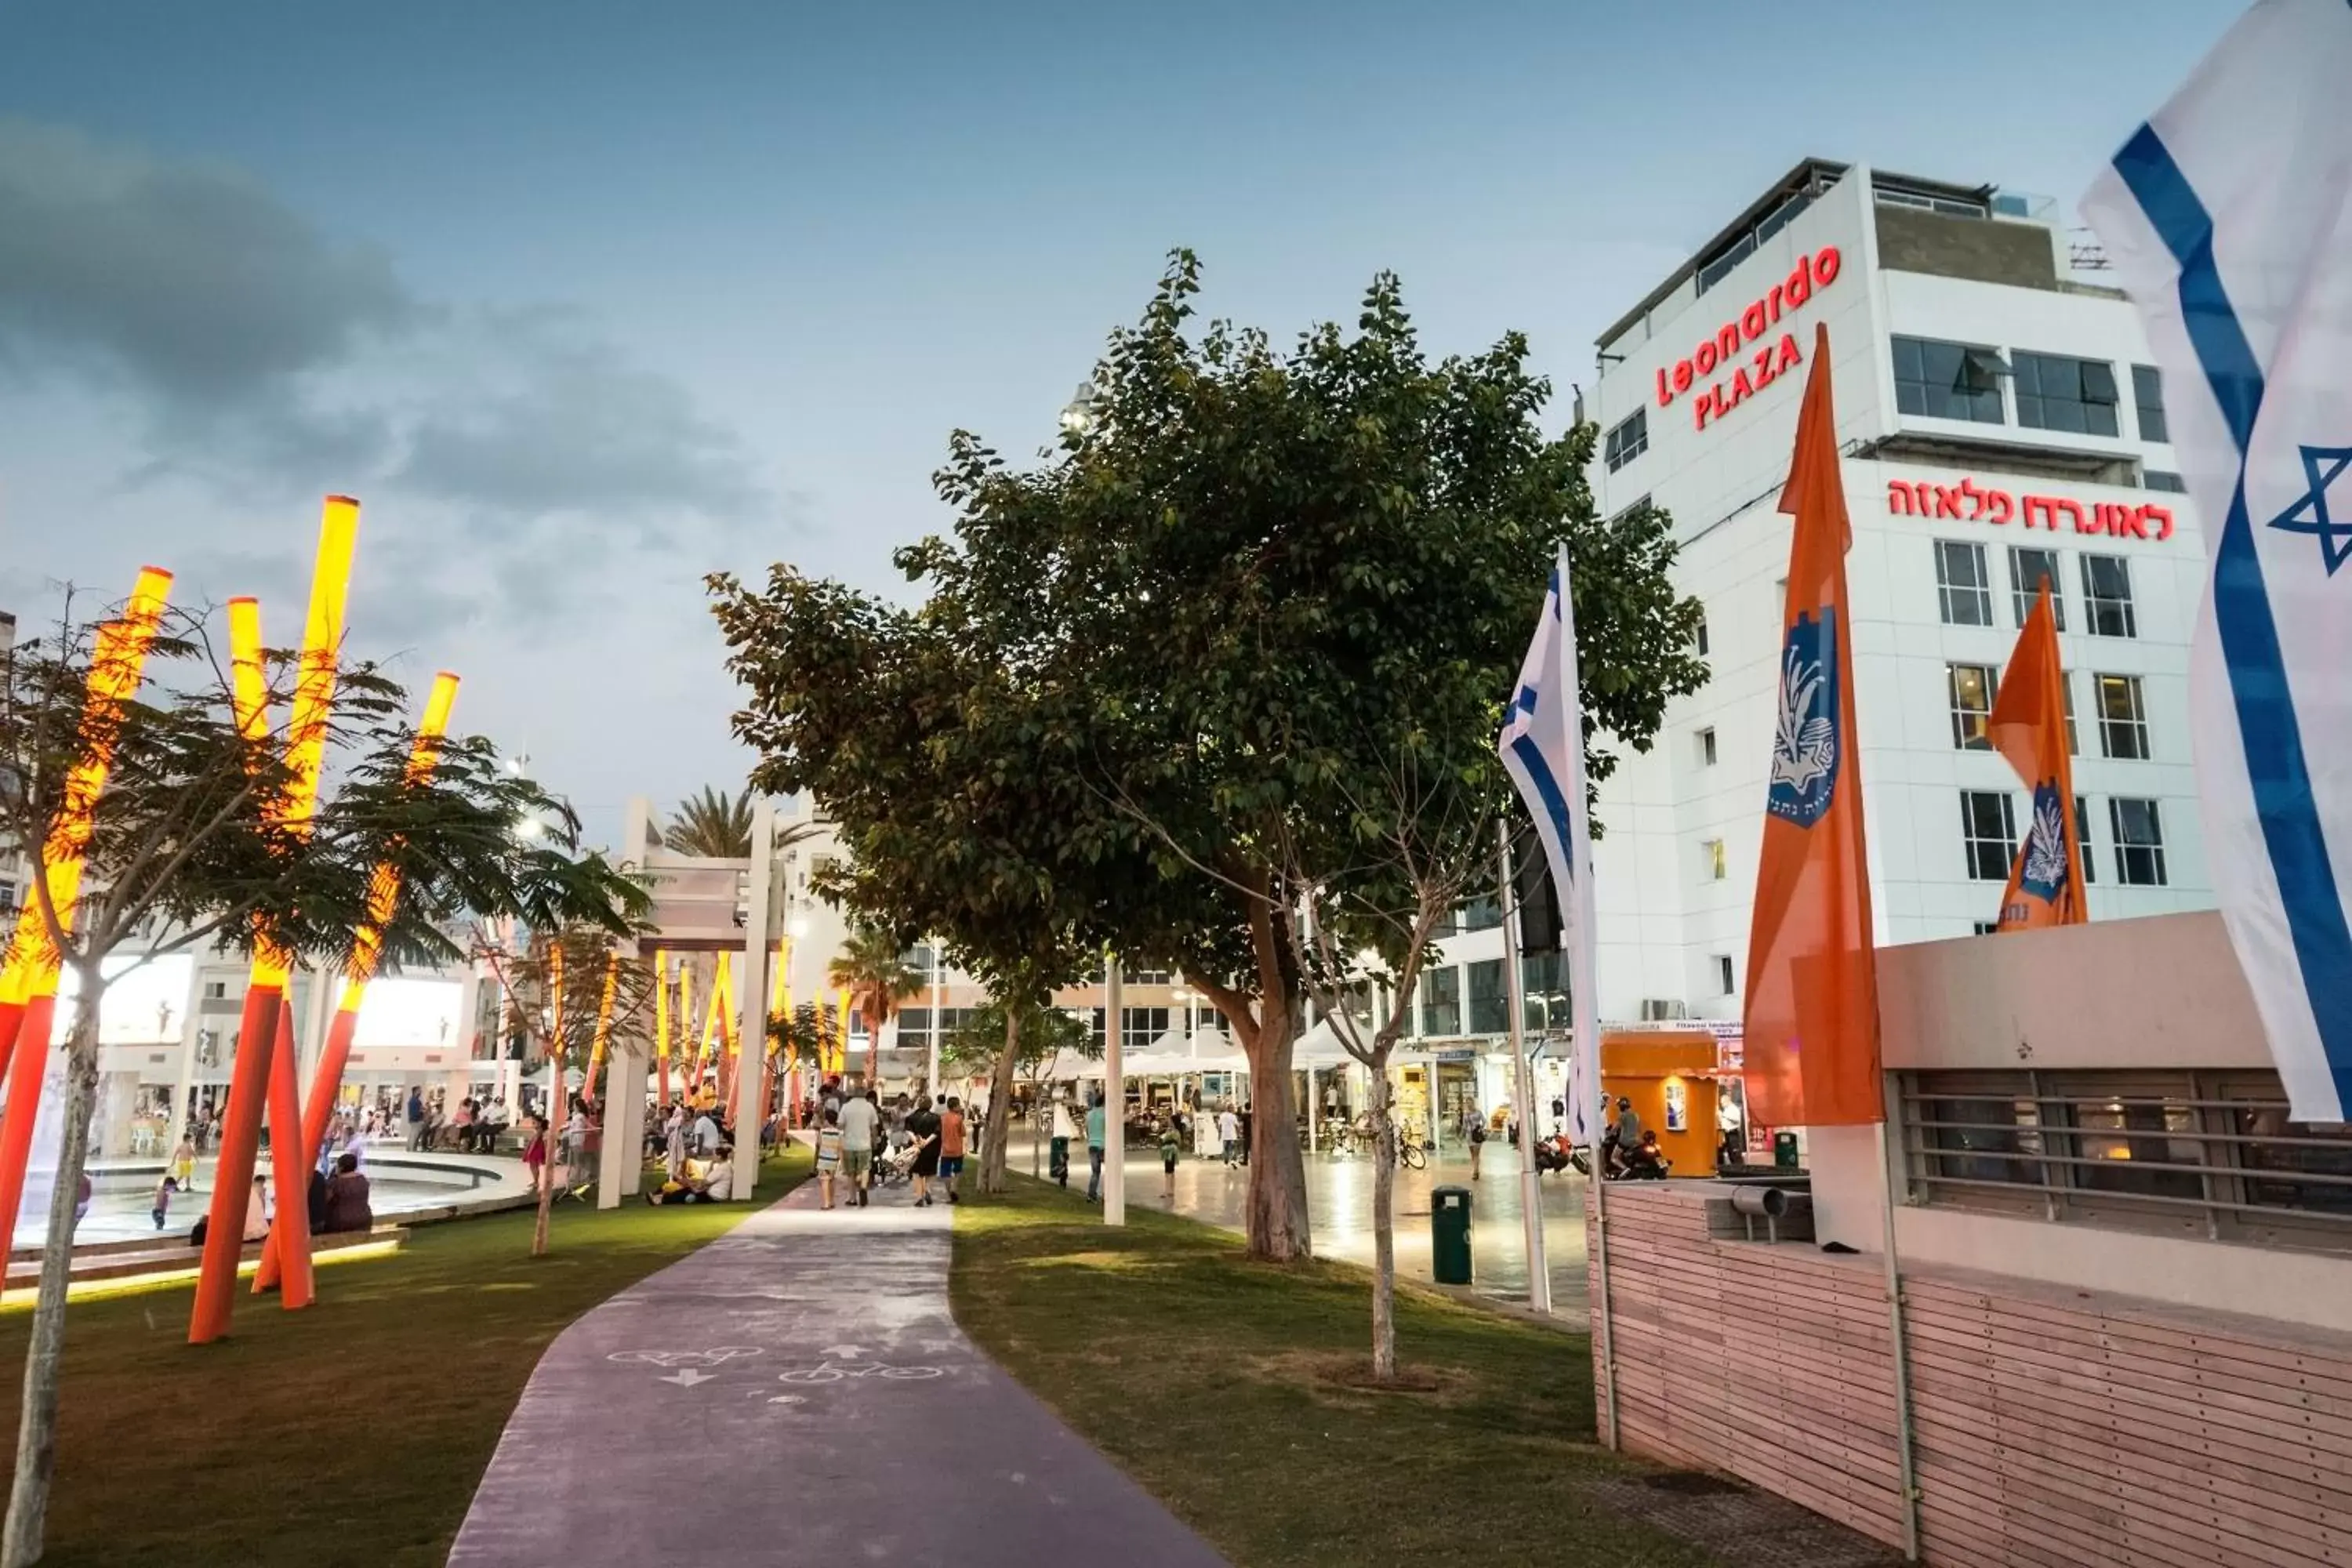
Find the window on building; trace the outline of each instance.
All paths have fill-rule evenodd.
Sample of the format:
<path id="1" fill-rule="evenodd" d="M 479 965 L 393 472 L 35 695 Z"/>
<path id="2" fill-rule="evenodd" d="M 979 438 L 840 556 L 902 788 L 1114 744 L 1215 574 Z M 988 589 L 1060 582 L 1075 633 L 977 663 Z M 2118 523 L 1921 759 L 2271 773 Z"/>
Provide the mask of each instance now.
<path id="1" fill-rule="evenodd" d="M 1990 750 L 1989 716 L 1996 697 L 1998 675 L 1993 668 L 1984 665 L 1948 663 L 1948 685 L 1954 745 L 1959 750 Z"/>
<path id="2" fill-rule="evenodd" d="M 1468 963 L 1468 1033 L 1479 1035 L 1499 1035 L 1508 1029 L 1508 1005 L 1503 962 L 1500 958 Z"/>
<path id="3" fill-rule="evenodd" d="M 1978 936 L 1997 934 L 1999 928 L 1998 921 L 1977 921 L 1972 923 L 1972 934 Z"/>
<path id="4" fill-rule="evenodd" d="M 2117 387 L 2112 364 L 2105 362 L 2020 351 L 2013 353 L 2018 422 L 2023 426 L 2069 433 L 2110 437 L 2118 436 Z"/>
<path id="5" fill-rule="evenodd" d="M 1456 911 L 1458 929 L 1466 931 L 1478 931 L 1498 928 L 1502 922 L 1502 911 L 1498 900 L 1493 894 L 1480 894 L 1470 899 Z"/>
<path id="6" fill-rule="evenodd" d="M 12 879 L 0 879 L 0 911 L 13 913 L 17 911 L 19 907 L 16 883 Z"/>
<path id="7" fill-rule="evenodd" d="M 2077 837 L 2080 847 L 2084 880 L 2086 885 L 2095 884 L 2095 859 L 2091 831 L 2091 819 L 2085 797 L 2077 795 L 2074 802 Z"/>
<path id="8" fill-rule="evenodd" d="M 2065 605 L 2057 551 L 2035 547 L 2012 546 L 2009 550 L 2015 624 L 2022 629 L 2045 582 L 2051 590 L 2054 628 L 2062 633 L 2066 630 Z"/>
<path id="9" fill-rule="evenodd" d="M 2156 367 L 2136 364 L 2131 367 L 2139 438 L 2144 441 L 2169 443 L 2168 426 L 2163 403 L 2160 373 Z"/>
<path id="10" fill-rule="evenodd" d="M 2014 856 L 2016 841 L 2011 797 L 2007 792 L 1963 791 L 1960 795 L 1964 856 L 1970 879 L 2006 883 Z"/>
<path id="11" fill-rule="evenodd" d="M 1524 992 L 1523 1027 L 1532 1031 L 1570 1028 L 1571 1023 L 1566 962 L 1559 952 L 1529 952 L 1523 957 L 1522 981 Z"/>
<path id="12" fill-rule="evenodd" d="M 1711 955 L 1710 963 L 1714 976 L 1717 994 L 1729 995 L 1736 992 L 1736 980 L 1733 957 L 1727 954 Z"/>
<path id="13" fill-rule="evenodd" d="M 2136 621 L 2128 560 L 2119 556 L 2084 553 L 2080 559 L 2085 604 L 2086 630 L 2096 637 L 2136 637 Z"/>
<path id="14" fill-rule="evenodd" d="M 1697 731 L 1697 746 L 1699 765 L 1708 767 L 1716 766 L 1718 760 L 1717 732 L 1713 727 L 1706 727 Z"/>
<path id="15" fill-rule="evenodd" d="M 1727 864 L 1725 841 L 1719 838 L 1702 840 L 1700 847 L 1703 879 L 1711 881 L 1727 880 Z"/>
<path id="16" fill-rule="evenodd" d="M 1461 1033 L 1461 971 L 1449 966 L 1423 969 L 1420 977 L 1420 1011 L 1423 1035 L 1433 1037 L 1454 1036 Z"/>
<path id="17" fill-rule="evenodd" d="M 1134 1050 L 1147 1047 L 1169 1030 L 1172 1011 L 1166 1007 L 1121 1007 L 1121 1050 Z M 1108 1010 L 1098 1007 L 1090 1010 L 1092 1038 L 1097 1047 L 1104 1045 L 1104 1026 Z M 949 1016 L 962 1010 L 948 1010 Z"/>
<path id="18" fill-rule="evenodd" d="M 1604 457 L 1607 469 L 1612 474 L 1643 453 L 1647 448 L 1646 409 L 1638 409 L 1609 431 L 1605 438 Z"/>
<path id="19" fill-rule="evenodd" d="M 2185 494 L 2187 488 L 2183 477 L 2176 472 L 2146 468 L 2143 473 L 2143 487 L 2149 490 Z"/>
<path id="20" fill-rule="evenodd" d="M 2083 754 L 2082 743 L 2074 739 L 2074 672 L 2069 668 L 2058 671 L 2058 694 L 2066 703 L 2066 755 L 2077 758 Z"/>
<path id="21" fill-rule="evenodd" d="M 1141 985 L 1166 985 L 1174 983 L 1174 973 L 1166 969 L 1143 968 L 1128 972 L 1123 977 L 1125 983 Z"/>
<path id="22" fill-rule="evenodd" d="M 223 981 L 206 982 L 205 994 L 209 999 L 224 999 L 226 994 L 226 983 Z"/>
<path id="23" fill-rule="evenodd" d="M 2157 800 L 2117 797 L 2110 799 L 2110 824 L 2114 837 L 2117 881 L 2126 886 L 2165 886 L 2167 879 L 2159 805 Z"/>
<path id="24" fill-rule="evenodd" d="M 1706 657 L 1709 652 L 1709 637 L 1707 623 L 1703 609 L 1697 619 L 1695 637 L 1695 650 L 1699 657 Z"/>
<path id="25" fill-rule="evenodd" d="M 898 1039 L 902 1044 L 928 1042 L 931 1032 L 932 1014 L 929 1007 L 900 1007 L 894 1016 L 897 1023 Z"/>
<path id="26" fill-rule="evenodd" d="M 2118 760 L 2147 760 L 2150 754 L 2140 678 L 2134 676 L 2100 674 L 2094 676 L 2104 756 Z"/>
<path id="27" fill-rule="evenodd" d="M 1984 549 L 1979 544 L 1953 541 L 1937 541 L 1935 548 L 1941 621 L 1948 625 L 1990 626 L 1993 623 L 1989 574 Z"/>
<path id="28" fill-rule="evenodd" d="M 2000 378 L 2008 372 L 1997 351 L 1987 347 L 1897 336 L 1891 341 L 1898 411 L 1910 415 L 1994 424 L 2005 423 Z"/>

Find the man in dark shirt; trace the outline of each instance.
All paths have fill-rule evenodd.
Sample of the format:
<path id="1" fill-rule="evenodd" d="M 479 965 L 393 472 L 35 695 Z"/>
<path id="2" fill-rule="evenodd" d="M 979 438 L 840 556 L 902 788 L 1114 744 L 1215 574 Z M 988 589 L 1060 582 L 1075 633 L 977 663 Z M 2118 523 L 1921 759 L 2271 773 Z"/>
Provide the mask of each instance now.
<path id="1" fill-rule="evenodd" d="M 932 1108 L 930 1097 L 927 1093 L 919 1099 L 915 1109 L 905 1116 L 905 1127 L 914 1145 L 911 1176 L 916 1206 L 929 1206 L 933 1202 L 929 1190 L 930 1179 L 938 1173 L 940 1155 L 941 1120 Z"/>

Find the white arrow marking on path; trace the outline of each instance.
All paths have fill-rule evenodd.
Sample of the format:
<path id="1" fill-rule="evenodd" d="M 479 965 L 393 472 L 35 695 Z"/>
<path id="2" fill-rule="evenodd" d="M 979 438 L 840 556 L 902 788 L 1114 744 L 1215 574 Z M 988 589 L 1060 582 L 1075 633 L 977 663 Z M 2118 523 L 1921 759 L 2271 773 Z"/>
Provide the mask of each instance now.
<path id="1" fill-rule="evenodd" d="M 851 1360 L 860 1359 L 864 1352 L 864 1347 L 852 1344 L 841 1344 L 824 1348 L 823 1352 L 826 1357 Z"/>
<path id="2" fill-rule="evenodd" d="M 713 1380 L 713 1375 L 692 1368 L 688 1368 L 659 1380 L 690 1389 L 702 1382 Z"/>

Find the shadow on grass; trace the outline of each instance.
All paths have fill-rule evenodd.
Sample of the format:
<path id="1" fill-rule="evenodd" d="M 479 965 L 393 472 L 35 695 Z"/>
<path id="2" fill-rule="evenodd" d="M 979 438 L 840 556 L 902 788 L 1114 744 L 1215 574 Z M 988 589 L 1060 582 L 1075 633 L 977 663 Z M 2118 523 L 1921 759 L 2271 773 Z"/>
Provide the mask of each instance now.
<path id="1" fill-rule="evenodd" d="M 200 1350 L 184 1344 L 191 1294 L 186 1284 L 77 1303 L 68 1309 L 55 1490 L 44 1567 L 381 1564 L 438 1568 L 506 1421 L 543 1348 L 577 1316 L 743 1220 L 751 1205 L 653 1206 L 629 1201 L 612 1212 L 560 1205 L 552 1216 L 549 1256 L 528 1255 L 534 1215 L 527 1210 L 416 1228 L 397 1255 L 321 1268 L 316 1304 L 294 1315 L 240 1289 L 233 1337 Z M 29 1312 L 0 1316 L 0 1396 L 5 1399 L 10 1463 Z M 763 1164 L 760 1203 L 771 1202 L 808 1173 L 809 1155 L 798 1147 Z"/>
<path id="2" fill-rule="evenodd" d="M 1717 1559 L 1599 1506 L 1578 1483 L 1639 1470 L 1596 1446 L 1589 1340 L 1417 1291 L 1399 1292 L 1400 1356 L 1413 1376 L 1403 1389 L 1369 1388 L 1370 1282 L 1361 1269 L 1318 1262 L 1290 1268 L 1253 1262 L 1230 1233 L 1139 1207 L 1122 1230 L 1103 1228 L 1092 1204 L 1053 1186 L 1017 1178 L 1010 1194 L 960 1208 L 950 1292 L 960 1323 L 1017 1377 L 1244 1568 L 1322 1568 L 1466 1553 L 1486 1564 L 1695 1568 Z"/>

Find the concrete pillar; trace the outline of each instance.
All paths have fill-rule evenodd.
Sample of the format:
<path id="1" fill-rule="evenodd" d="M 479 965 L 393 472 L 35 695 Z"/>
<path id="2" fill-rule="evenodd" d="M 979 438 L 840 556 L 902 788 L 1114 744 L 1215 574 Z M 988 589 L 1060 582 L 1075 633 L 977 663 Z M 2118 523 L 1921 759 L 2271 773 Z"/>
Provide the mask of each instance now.
<path id="1" fill-rule="evenodd" d="M 755 800 L 744 921 L 744 942 L 738 990 L 740 1057 L 736 1075 L 736 1152 L 732 1197 L 748 1200 L 755 1194 L 759 1172 L 760 1131 L 765 1113 L 765 1050 L 773 871 L 774 807 L 772 799 L 761 795 Z"/>
<path id="2" fill-rule="evenodd" d="M 645 1136 L 649 1053 L 641 1043 L 617 1041 L 610 1047 L 604 1070 L 606 1109 L 598 1173 L 597 1205 L 604 1210 L 617 1207 L 625 1197 L 635 1196 L 640 1190 L 644 1163 L 642 1153 Z"/>

